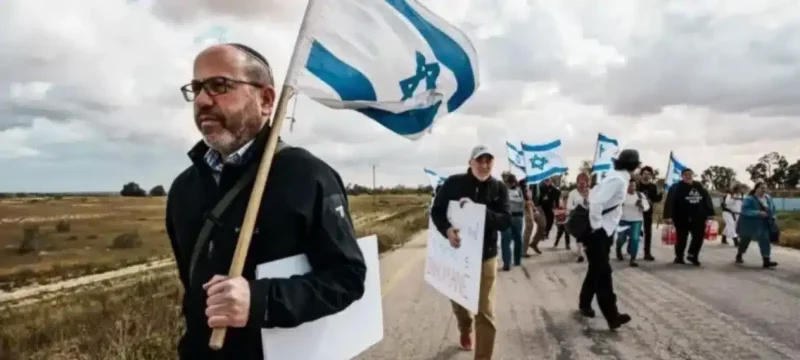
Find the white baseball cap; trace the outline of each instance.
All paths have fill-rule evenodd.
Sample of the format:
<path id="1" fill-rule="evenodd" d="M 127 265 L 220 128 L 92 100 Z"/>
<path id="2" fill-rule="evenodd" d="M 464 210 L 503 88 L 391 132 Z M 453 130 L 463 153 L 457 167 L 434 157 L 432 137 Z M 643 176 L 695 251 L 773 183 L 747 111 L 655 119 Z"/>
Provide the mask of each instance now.
<path id="1" fill-rule="evenodd" d="M 493 158 L 494 158 L 494 156 L 487 146 L 483 145 L 476 145 L 472 150 L 470 159 L 473 160 L 485 155 L 487 155 Z"/>

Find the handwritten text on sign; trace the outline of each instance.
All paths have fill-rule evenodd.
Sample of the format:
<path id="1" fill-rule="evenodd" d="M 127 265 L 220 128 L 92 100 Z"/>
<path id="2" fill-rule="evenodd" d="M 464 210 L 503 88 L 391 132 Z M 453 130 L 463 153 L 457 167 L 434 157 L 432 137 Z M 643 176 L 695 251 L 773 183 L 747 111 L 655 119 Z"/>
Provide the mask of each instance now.
<path id="1" fill-rule="evenodd" d="M 457 201 L 451 201 L 448 210 L 448 218 L 453 225 L 460 230 L 461 246 L 457 249 L 452 247 L 446 237 L 439 233 L 429 218 L 429 224 L 425 280 L 441 293 L 475 314 L 478 308 L 480 279 L 482 263 L 483 237 L 485 222 L 485 205 L 480 204 L 468 203 L 461 207 Z"/>

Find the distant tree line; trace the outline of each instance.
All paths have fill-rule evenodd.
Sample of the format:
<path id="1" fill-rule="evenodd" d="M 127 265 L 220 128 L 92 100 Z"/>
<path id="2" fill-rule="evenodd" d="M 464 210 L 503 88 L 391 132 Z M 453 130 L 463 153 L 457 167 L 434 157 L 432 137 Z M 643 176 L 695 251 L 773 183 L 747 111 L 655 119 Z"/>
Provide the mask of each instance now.
<path id="1" fill-rule="evenodd" d="M 782 155 L 777 152 L 770 152 L 758 158 L 756 162 L 745 169 L 753 183 L 763 182 L 772 190 L 774 196 L 795 197 L 800 196 L 800 158 L 791 163 Z M 127 182 L 119 193 L 95 192 L 69 193 L 0 193 L 0 198 L 18 197 L 71 196 L 112 196 L 117 195 L 133 197 L 157 196 L 166 196 L 167 192 L 162 185 L 155 186 L 148 191 L 144 190 L 140 185 L 134 182 Z M 739 182 L 736 171 L 730 167 L 719 165 L 712 165 L 700 173 L 700 181 L 710 189 L 718 193 L 729 189 L 735 182 Z M 349 195 L 392 194 L 432 194 L 433 188 L 429 185 L 422 185 L 412 186 L 398 185 L 390 187 L 381 186 L 374 189 L 360 184 L 348 183 L 345 188 Z M 568 173 L 556 179 L 556 184 L 564 190 L 570 190 L 575 188 L 574 177 Z M 579 171 L 591 173 L 591 160 L 583 160 Z M 654 169 L 655 181 L 660 187 L 665 183 L 658 169 Z"/>

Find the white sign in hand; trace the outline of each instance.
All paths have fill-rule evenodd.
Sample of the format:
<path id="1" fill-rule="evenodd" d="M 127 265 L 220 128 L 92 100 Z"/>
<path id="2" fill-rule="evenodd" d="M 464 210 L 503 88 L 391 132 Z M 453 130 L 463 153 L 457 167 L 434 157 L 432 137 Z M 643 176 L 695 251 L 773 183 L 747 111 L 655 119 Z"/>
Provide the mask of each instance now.
<path id="1" fill-rule="evenodd" d="M 450 201 L 448 209 L 448 218 L 453 226 L 459 229 L 460 243 L 459 248 L 453 248 L 447 238 L 438 231 L 430 218 L 429 223 L 426 265 L 424 279 L 438 291 L 473 313 L 477 313 L 478 309 L 483 249 L 483 239 L 485 223 L 486 209 L 485 205 L 468 202 L 461 206 L 458 201 Z"/>
<path id="2" fill-rule="evenodd" d="M 377 236 L 374 235 L 358 239 L 358 243 L 364 256 L 367 269 L 364 295 L 341 312 L 292 328 L 261 329 L 262 343 L 265 359 L 272 360 L 349 360 L 381 341 L 383 337 L 383 320 Z M 305 254 L 258 265 L 256 278 L 285 278 L 295 275 L 309 273 L 311 269 Z"/>

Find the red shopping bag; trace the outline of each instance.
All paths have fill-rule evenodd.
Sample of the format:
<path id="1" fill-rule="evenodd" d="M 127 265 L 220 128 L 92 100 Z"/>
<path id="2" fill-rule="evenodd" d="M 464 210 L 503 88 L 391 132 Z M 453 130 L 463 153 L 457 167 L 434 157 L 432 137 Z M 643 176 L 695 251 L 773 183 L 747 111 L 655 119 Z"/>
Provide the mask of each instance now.
<path id="1" fill-rule="evenodd" d="M 662 243 L 666 245 L 672 245 L 676 244 L 677 240 L 675 229 L 673 225 L 665 225 L 661 227 L 661 235 Z"/>
<path id="2" fill-rule="evenodd" d="M 705 233 L 705 240 L 708 241 L 713 241 L 717 239 L 719 232 L 719 223 L 715 220 L 709 220 L 706 222 Z"/>

